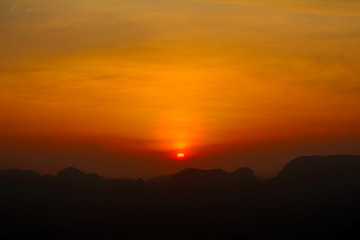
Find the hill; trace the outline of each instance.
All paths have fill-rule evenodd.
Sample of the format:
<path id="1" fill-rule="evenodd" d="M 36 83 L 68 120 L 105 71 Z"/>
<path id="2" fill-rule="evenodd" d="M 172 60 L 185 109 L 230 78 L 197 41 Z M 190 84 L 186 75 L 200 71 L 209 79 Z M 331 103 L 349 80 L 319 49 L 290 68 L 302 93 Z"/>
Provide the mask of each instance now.
<path id="1" fill-rule="evenodd" d="M 263 181 L 258 180 L 250 168 L 242 168 L 230 173 L 220 169 L 205 170 L 188 168 L 174 174 L 158 177 L 145 182 L 140 179 L 107 179 L 93 173 L 87 174 L 75 168 L 62 169 L 56 176 L 41 175 L 33 171 L 17 170 L 8 170 L 0 171 L 0 235 L 1 239 L 29 238 L 46 239 L 142 239 L 146 238 L 165 239 L 342 239 L 347 236 L 360 237 L 358 232 L 360 208 L 360 156 L 337 155 L 335 156 L 301 156 L 287 163 L 276 177 Z"/>

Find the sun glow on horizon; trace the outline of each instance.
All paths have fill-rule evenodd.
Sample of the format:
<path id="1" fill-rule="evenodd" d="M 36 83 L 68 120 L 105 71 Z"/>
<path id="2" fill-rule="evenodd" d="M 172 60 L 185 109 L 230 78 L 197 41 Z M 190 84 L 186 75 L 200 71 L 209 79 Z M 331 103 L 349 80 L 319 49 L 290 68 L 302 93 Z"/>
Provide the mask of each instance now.
<path id="1" fill-rule="evenodd" d="M 60 1 L 30 0 L 24 1 L 8 0 L 0 2 L 0 22 L 3 28 L 0 49 L 0 157 L 0 168 L 14 167 L 33 168 L 56 171 L 59 166 L 84 164 L 85 169 L 95 168 L 118 174 L 121 168 L 125 176 L 161 173 L 188 165 L 207 168 L 221 166 L 234 168 L 248 159 L 251 165 L 267 172 L 276 170 L 283 160 L 273 148 L 281 144 L 281 154 L 293 156 L 297 153 L 323 153 L 344 152 L 359 153 L 360 123 L 360 53 L 359 49 L 360 1 L 303 1 L 261 0 L 255 2 L 246 0 L 202 0 L 180 1 L 157 0 L 119 1 Z M 266 156 L 264 161 L 251 160 L 250 153 Z M 55 155 L 54 160 L 49 161 L 48 153 Z M 79 153 L 84 154 L 84 161 L 79 161 Z M 345 147 L 327 147 L 326 143 Z M 320 152 L 312 152 L 317 144 Z M 232 157 L 218 157 L 227 153 Z M 17 148 L 16 159 L 12 160 L 14 153 Z"/>
<path id="2" fill-rule="evenodd" d="M 185 156 L 185 154 L 181 152 L 177 154 L 177 160 L 184 160 Z"/>

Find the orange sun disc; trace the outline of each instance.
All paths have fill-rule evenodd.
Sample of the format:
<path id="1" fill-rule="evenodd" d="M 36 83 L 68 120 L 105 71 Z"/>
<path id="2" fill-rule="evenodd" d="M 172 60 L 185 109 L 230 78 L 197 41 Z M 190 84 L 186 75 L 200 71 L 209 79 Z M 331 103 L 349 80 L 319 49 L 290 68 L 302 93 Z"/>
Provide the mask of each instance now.
<path id="1" fill-rule="evenodd" d="M 177 159 L 180 160 L 184 159 L 185 156 L 184 153 L 178 153 L 177 155 Z"/>

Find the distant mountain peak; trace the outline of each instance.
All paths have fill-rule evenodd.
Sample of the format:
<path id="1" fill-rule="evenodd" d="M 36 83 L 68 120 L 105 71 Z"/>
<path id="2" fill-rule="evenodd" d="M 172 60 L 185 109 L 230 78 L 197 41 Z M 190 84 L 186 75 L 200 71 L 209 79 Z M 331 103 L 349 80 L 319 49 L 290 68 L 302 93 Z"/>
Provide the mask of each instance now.
<path id="1" fill-rule="evenodd" d="M 249 182 L 256 182 L 257 180 L 254 174 L 253 170 L 249 169 L 251 168 L 244 167 L 242 168 L 240 168 L 235 171 L 231 173 L 230 174 L 230 178 L 237 181 L 240 181 L 248 183 Z"/>
<path id="2" fill-rule="evenodd" d="M 78 169 L 73 167 L 69 167 L 67 168 L 62 170 L 58 172 L 57 176 L 60 177 L 83 177 L 88 175 L 84 173 Z"/>
<path id="3" fill-rule="evenodd" d="M 293 180 L 308 179 L 324 178 L 357 174 L 360 169 L 360 156 L 346 155 L 339 155 L 321 156 L 315 155 L 313 156 L 301 156 L 296 158 L 284 166 L 284 167 L 279 173 L 276 178 L 281 179 Z"/>
<path id="4" fill-rule="evenodd" d="M 56 176 L 57 178 L 76 185 L 87 186 L 96 186 L 104 184 L 106 181 L 106 179 L 94 173 L 87 174 L 74 167 L 69 167 L 67 168 L 62 170 L 58 172 Z"/>

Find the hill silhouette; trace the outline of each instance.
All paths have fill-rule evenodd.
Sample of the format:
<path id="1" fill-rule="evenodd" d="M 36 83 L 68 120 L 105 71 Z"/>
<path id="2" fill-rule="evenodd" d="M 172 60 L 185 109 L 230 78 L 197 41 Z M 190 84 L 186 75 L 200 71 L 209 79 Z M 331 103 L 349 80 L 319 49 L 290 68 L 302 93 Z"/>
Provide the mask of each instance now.
<path id="1" fill-rule="evenodd" d="M 355 177 L 359 176 L 360 168 L 360 156 L 342 155 L 337 155 L 335 156 L 305 156 L 299 157 L 295 159 L 289 163 L 281 170 L 277 176 L 277 178 L 286 181 L 310 181 L 322 179 L 327 178 L 337 178 L 353 176 Z"/>
<path id="2" fill-rule="evenodd" d="M 230 173 L 220 169 L 203 170 L 199 169 L 189 168 L 174 174 L 157 177 L 151 179 L 147 181 L 148 185 L 153 187 L 172 188 L 180 188 L 183 190 L 197 188 L 203 188 L 199 191 L 201 191 L 205 188 L 206 189 L 220 188 L 227 189 L 231 186 L 243 187 L 246 186 L 252 186 L 260 182 L 255 176 L 252 170 L 248 168 L 241 168 L 235 171 Z"/>
<path id="3" fill-rule="evenodd" d="M 55 176 L 45 175 L 26 170 L 0 170 L 0 239 L 26 239 L 30 238 L 45 239 L 142 239 L 146 238 L 165 239 L 347 239 L 351 236 L 359 237 L 360 189 L 360 156 L 337 155 L 335 156 L 303 156 L 290 161 L 274 178 L 263 181 L 258 180 L 250 168 L 242 168 L 230 173 L 220 169 L 205 170 L 188 168 L 173 174 L 157 177 L 144 182 L 140 179 L 106 179 L 94 173 L 88 174 L 74 168 L 67 168 L 58 172 Z"/>

